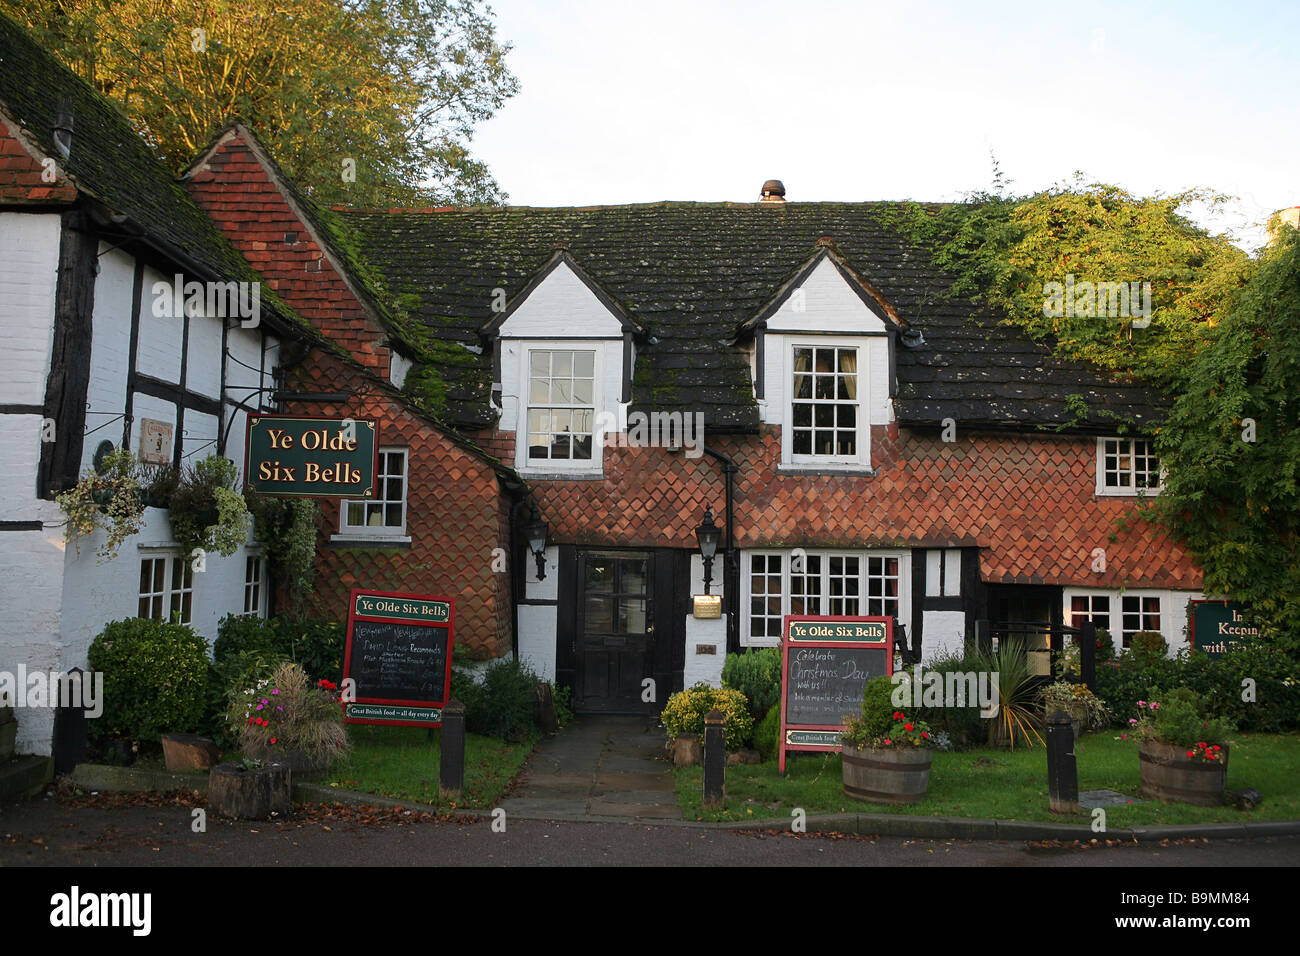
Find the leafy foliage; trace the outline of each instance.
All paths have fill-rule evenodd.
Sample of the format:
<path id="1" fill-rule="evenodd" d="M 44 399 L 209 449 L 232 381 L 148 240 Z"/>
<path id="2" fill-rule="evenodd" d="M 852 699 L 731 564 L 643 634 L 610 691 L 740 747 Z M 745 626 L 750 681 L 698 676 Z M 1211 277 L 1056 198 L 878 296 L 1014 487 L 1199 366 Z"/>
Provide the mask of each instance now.
<path id="1" fill-rule="evenodd" d="M 502 658 L 490 662 L 482 671 L 479 679 L 470 671 L 453 666 L 451 695 L 465 705 L 466 730 L 470 732 L 499 738 L 508 742 L 521 741 L 536 729 L 536 689 L 540 678 L 526 662 L 515 658 Z M 559 704 L 557 700 L 557 717 L 559 713 Z"/>
<path id="2" fill-rule="evenodd" d="M 759 753 L 762 761 L 771 761 L 776 757 L 780 736 L 780 704 L 776 703 L 768 710 L 762 719 L 755 727 L 753 733 L 753 746 Z"/>
<path id="3" fill-rule="evenodd" d="M 318 516 L 321 510 L 315 499 L 303 498 L 286 499 L 264 496 L 245 490 L 245 500 L 254 519 L 254 534 L 264 546 L 273 571 L 285 586 L 291 600 L 299 607 L 303 598 L 313 590 L 314 584 Z"/>
<path id="4" fill-rule="evenodd" d="M 747 697 L 750 714 L 756 720 L 761 720 L 779 700 L 781 684 L 781 650 L 777 648 L 761 648 L 726 656 L 722 673 L 722 686 L 739 690 Z"/>
<path id="5" fill-rule="evenodd" d="M 104 711 L 100 718 L 92 722 L 93 732 L 102 737 L 157 741 L 163 733 L 195 731 L 203 716 L 207 676 L 207 645 L 203 638 L 184 625 L 142 618 L 132 618 L 109 623 L 90 645 L 88 656 L 90 670 L 104 673 Z"/>
<path id="6" fill-rule="evenodd" d="M 295 662 L 304 668 L 313 680 L 326 680 L 336 684 L 341 680 L 342 662 L 346 634 L 343 626 L 335 621 L 277 617 L 264 620 L 252 615 L 227 615 L 218 624 L 218 636 L 214 646 L 214 658 L 218 667 L 243 652 L 257 651 Z"/>
<path id="7" fill-rule="evenodd" d="M 1168 472 L 1163 491 L 1150 505 L 1152 516 L 1188 544 L 1204 573 L 1205 592 L 1228 595 L 1246 604 L 1261 633 L 1279 641 L 1294 654 L 1300 653 L 1300 233 L 1287 227 L 1240 295 L 1238 303 L 1209 333 L 1207 347 L 1185 359 L 1185 381 L 1174 408 L 1156 437 L 1156 450 Z"/>
<path id="8" fill-rule="evenodd" d="M 1043 740 L 1038 730 L 1041 721 L 1034 676 L 1031 671 L 1024 642 L 1013 637 L 1001 641 L 997 650 L 980 651 L 976 659 L 979 663 L 978 669 L 998 675 L 998 712 L 996 717 L 988 721 L 988 740 L 990 745 L 1005 744 L 1013 751 L 1018 738 L 1031 748 L 1035 742 L 1042 744 Z"/>
<path id="9" fill-rule="evenodd" d="M 1118 374 L 1168 385 L 1185 359 L 1201 349 L 1210 320 L 1224 315 L 1249 272 L 1249 258 L 1225 237 L 1213 237 L 1192 224 L 1182 210 L 1195 203 L 1216 207 L 1228 198 L 1207 190 L 1190 190 L 1167 196 L 1136 197 L 1113 185 L 1087 182 L 1077 173 L 1073 181 L 1021 198 L 998 191 L 973 193 L 965 203 L 942 206 L 908 204 L 892 220 L 909 238 L 927 248 L 936 264 L 955 275 L 951 294 L 967 296 L 992 306 L 1036 339 L 1050 341 L 1066 355 Z M 1137 330 L 1127 318 L 1104 318 L 1069 308 L 1061 315 L 1048 315 L 1046 283 L 1065 282 L 1068 275 L 1078 283 L 1150 282 L 1152 311 L 1150 327 Z"/>
<path id="10" fill-rule="evenodd" d="M 497 201 L 502 197 L 487 168 L 468 153 L 474 125 L 489 118 L 519 87 L 504 63 L 510 45 L 498 43 L 490 10 L 475 0 L 97 0 L 68 4 L 59 0 L 0 0 L 0 7 L 29 27 L 39 41 L 120 106 L 174 170 L 189 164 L 231 115 L 241 117 L 267 140 L 290 176 L 321 202 L 376 206 L 438 202 L 467 204 Z M 348 181 L 349 159 L 356 181 Z"/>
<path id="11" fill-rule="evenodd" d="M 743 693 L 731 688 L 715 688 L 701 681 L 690 688 L 671 694 L 660 717 L 671 739 L 684 734 L 697 734 L 704 738 L 704 717 L 716 707 L 725 716 L 725 748 L 730 751 L 742 749 L 750 742 L 753 729 L 748 703 Z"/>
<path id="12" fill-rule="evenodd" d="M 173 534 L 184 555 L 192 555 L 197 550 L 214 551 L 229 557 L 248 540 L 251 519 L 243 497 L 233 489 L 239 477 L 234 463 L 220 455 L 211 455 L 186 468 L 170 496 L 168 515 Z"/>
<path id="13" fill-rule="evenodd" d="M 123 541 L 139 531 L 145 508 L 144 494 L 138 477 L 135 456 L 128 450 L 119 448 L 105 457 L 102 472 L 92 469 L 87 471 L 73 488 L 58 495 L 56 500 L 67 519 L 64 538 L 69 541 L 94 532 L 96 528 L 104 528 L 107 537 L 97 553 L 103 561 L 115 557 Z"/>

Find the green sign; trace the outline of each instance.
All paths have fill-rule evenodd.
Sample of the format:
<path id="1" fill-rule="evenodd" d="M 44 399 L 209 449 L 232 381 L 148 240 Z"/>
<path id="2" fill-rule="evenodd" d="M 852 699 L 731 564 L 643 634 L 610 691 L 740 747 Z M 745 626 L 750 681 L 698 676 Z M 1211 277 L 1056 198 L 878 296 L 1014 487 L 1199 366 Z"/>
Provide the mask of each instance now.
<path id="1" fill-rule="evenodd" d="M 1189 606 L 1193 646 L 1211 658 L 1217 658 L 1232 649 L 1259 637 L 1259 629 L 1246 620 L 1241 606 L 1230 602 L 1190 601 Z"/>
<path id="2" fill-rule="evenodd" d="M 789 643 L 838 641 L 874 644 L 886 644 L 888 640 L 887 626 L 882 622 L 844 622 L 790 621 L 789 626 L 788 639 Z"/>
<path id="3" fill-rule="evenodd" d="M 353 720 L 380 721 L 400 721 L 410 723 L 425 723 L 437 725 L 441 722 L 441 708 L 423 708 L 395 705 L 351 703 L 346 706 L 346 717 Z"/>
<path id="4" fill-rule="evenodd" d="M 378 443 L 378 428 L 375 419 L 331 419 L 288 416 L 248 415 L 245 468 L 245 484 L 257 493 L 270 496 L 332 497 L 352 499 L 374 498 Z"/>
<path id="5" fill-rule="evenodd" d="M 356 616 L 367 617 L 379 617 L 389 620 L 404 620 L 429 623 L 447 623 L 450 619 L 451 605 L 444 601 L 359 594 L 354 597 L 354 612 Z"/>

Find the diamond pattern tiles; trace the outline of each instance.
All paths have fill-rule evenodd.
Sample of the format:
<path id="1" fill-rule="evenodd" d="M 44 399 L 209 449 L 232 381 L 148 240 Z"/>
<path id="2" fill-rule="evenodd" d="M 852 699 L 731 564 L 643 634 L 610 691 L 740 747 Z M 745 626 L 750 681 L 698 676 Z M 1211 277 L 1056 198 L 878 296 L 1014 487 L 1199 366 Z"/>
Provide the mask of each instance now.
<path id="1" fill-rule="evenodd" d="M 1094 496 L 1095 441 L 1087 437 L 978 435 L 947 445 L 934 436 L 879 426 L 872 431 L 874 476 L 779 474 L 780 434 L 766 427 L 761 437 L 715 436 L 708 443 L 738 463 L 736 490 L 736 539 L 740 548 L 806 546 L 858 548 L 976 545 L 982 547 L 982 576 L 989 582 L 1115 587 L 1199 588 L 1201 577 L 1187 553 L 1165 533 L 1137 520 L 1125 531 L 1116 524 L 1134 509 L 1135 499 Z M 694 530 L 708 505 L 721 517 L 726 494 L 721 466 L 714 460 L 649 448 L 605 448 L 603 481 L 533 481 L 534 492 L 555 540 L 567 543 L 695 548 Z M 1106 549 L 1106 572 L 1092 572 L 1094 548 Z"/>

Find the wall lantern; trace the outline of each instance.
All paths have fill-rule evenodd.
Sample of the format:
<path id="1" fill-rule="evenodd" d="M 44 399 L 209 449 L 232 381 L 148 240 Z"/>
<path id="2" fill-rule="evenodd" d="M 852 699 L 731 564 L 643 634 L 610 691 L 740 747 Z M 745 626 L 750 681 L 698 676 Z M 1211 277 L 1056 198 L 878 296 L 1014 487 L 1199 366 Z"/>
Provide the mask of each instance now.
<path id="1" fill-rule="evenodd" d="M 711 509 L 707 508 L 703 521 L 695 530 L 700 552 L 703 559 L 705 595 L 709 594 L 712 575 L 712 566 L 717 550 L 721 535 L 721 529 L 715 525 Z"/>
<path id="2" fill-rule="evenodd" d="M 536 559 L 537 565 L 537 579 L 540 581 L 545 579 L 545 551 L 548 535 L 548 524 L 542 520 L 538 508 L 534 505 L 532 509 L 531 517 L 524 530 L 526 535 L 529 547 Z"/>

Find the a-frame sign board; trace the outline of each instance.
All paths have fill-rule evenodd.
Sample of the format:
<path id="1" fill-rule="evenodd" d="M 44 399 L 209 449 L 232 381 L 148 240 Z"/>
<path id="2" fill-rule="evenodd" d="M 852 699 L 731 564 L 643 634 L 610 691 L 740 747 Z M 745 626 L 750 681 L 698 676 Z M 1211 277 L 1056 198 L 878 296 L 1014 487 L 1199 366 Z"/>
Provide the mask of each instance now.
<path id="1" fill-rule="evenodd" d="M 787 751 L 840 751 L 840 732 L 846 716 L 859 713 L 865 684 L 874 677 L 893 674 L 893 617 L 808 616 L 789 615 L 784 620 L 782 647 L 781 724 L 778 771 L 784 775 Z"/>

